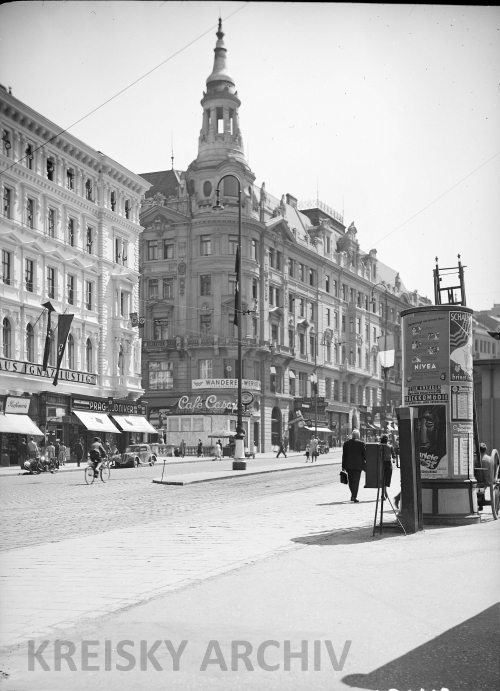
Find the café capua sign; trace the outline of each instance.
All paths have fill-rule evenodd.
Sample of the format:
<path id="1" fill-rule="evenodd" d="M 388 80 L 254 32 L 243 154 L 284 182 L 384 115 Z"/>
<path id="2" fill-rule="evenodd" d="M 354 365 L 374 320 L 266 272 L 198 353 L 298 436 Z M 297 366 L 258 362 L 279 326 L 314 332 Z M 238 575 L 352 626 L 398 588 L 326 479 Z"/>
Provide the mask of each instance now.
<path id="1" fill-rule="evenodd" d="M 0 372 L 8 372 L 14 374 L 29 375 L 46 378 L 53 379 L 56 372 L 56 368 L 50 366 L 43 372 L 42 365 L 28 362 L 11 360 L 0 357 Z M 83 383 L 92 385 L 96 385 L 98 377 L 94 374 L 63 369 L 60 369 L 58 379 L 73 383 Z"/>
<path id="2" fill-rule="evenodd" d="M 237 403 L 226 399 L 220 400 L 218 399 L 217 395 L 210 395 L 203 399 L 200 395 L 194 398 L 187 396 L 181 397 L 178 402 L 178 406 L 179 411 L 184 411 L 192 413 L 200 413 L 204 412 L 223 413 L 228 412 L 237 413 Z"/>

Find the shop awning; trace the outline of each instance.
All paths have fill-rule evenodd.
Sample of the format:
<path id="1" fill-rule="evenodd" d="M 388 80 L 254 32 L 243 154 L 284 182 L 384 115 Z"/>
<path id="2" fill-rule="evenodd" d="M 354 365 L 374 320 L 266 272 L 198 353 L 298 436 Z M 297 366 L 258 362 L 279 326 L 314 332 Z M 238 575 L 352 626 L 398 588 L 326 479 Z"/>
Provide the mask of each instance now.
<path id="1" fill-rule="evenodd" d="M 43 433 L 27 415 L 12 414 L 7 413 L 3 415 L 0 415 L 0 432 L 8 433 L 25 434 L 37 436 L 44 436 Z"/>
<path id="2" fill-rule="evenodd" d="M 143 416 L 129 416 L 113 415 L 112 418 L 119 426 L 124 431 L 143 433 L 157 434 L 158 432 Z"/>
<path id="3" fill-rule="evenodd" d="M 313 432 L 323 432 L 332 433 L 331 429 L 327 427 L 319 426 L 316 429 L 313 425 L 313 427 L 304 426 L 303 429 Z"/>
<path id="4" fill-rule="evenodd" d="M 76 415 L 87 429 L 91 431 L 103 432 L 120 433 L 121 431 L 110 419 L 107 414 L 73 410 L 74 415 Z"/>

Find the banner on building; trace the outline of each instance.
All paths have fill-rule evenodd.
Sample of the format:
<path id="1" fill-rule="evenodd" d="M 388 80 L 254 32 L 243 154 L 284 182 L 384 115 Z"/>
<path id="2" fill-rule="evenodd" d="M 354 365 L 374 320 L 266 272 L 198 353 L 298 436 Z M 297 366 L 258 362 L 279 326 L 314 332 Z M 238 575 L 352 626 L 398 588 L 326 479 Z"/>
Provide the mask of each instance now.
<path id="1" fill-rule="evenodd" d="M 53 386 L 57 386 L 61 363 L 63 358 L 69 332 L 74 316 L 74 314 L 64 314 L 58 316 L 58 334 L 57 357 L 57 362 L 55 375 L 53 381 Z"/>

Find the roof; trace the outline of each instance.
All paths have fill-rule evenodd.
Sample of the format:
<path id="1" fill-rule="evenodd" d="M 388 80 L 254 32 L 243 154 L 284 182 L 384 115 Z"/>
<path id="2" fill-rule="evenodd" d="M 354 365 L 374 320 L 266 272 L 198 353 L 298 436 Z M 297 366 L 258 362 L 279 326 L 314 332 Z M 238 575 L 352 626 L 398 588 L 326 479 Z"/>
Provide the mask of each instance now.
<path id="1" fill-rule="evenodd" d="M 173 169 L 172 170 L 145 173 L 141 173 L 140 176 L 150 183 L 152 186 L 145 194 L 146 198 L 152 197 L 159 192 L 167 198 L 175 196 L 176 198 L 178 195 L 178 189 L 185 175 L 184 171 Z"/>

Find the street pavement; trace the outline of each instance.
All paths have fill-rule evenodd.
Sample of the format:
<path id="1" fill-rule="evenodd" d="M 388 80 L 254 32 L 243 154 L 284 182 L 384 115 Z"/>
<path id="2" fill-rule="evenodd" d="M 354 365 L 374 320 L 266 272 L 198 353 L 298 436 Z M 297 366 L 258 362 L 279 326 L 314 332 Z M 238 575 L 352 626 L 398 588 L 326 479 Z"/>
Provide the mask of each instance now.
<path id="1" fill-rule="evenodd" d="M 2 478 L 3 536 L 0 633 L 5 691 L 78 688 L 113 689 L 281 689 L 412 688 L 487 691 L 496 687 L 497 658 L 487 648 L 495 643 L 493 607 L 498 591 L 498 523 L 488 520 L 476 526 L 433 529 L 408 538 L 393 529 L 372 537 L 375 491 L 361 489 L 359 505 L 348 502 L 348 490 L 338 482 L 338 466 L 310 467 L 306 470 L 275 473 L 181 487 L 152 484 L 159 467 L 115 471 L 109 484 L 82 485 L 83 477 L 73 475 Z M 82 671 L 81 640 L 109 641 L 112 652 L 126 638 L 139 648 L 141 641 L 169 640 L 177 648 L 182 640 L 189 641 L 178 672 L 173 672 L 166 653 L 157 654 L 165 673 L 161 674 L 145 659 L 147 670 L 116 671 L 116 658 L 109 673 L 100 650 L 99 670 Z M 54 642 L 58 637 L 75 643 L 77 671 L 54 672 Z M 27 639 L 46 640 L 50 671 L 28 671 Z M 241 661 L 237 670 L 231 668 L 231 643 L 240 639 L 252 646 L 253 673 Z M 205 653 L 210 640 L 218 641 L 228 661 L 227 673 L 212 663 L 202 670 Z M 308 670 L 302 670 L 300 660 L 292 658 L 290 673 L 283 669 L 287 639 L 295 652 L 306 640 L 310 656 Z M 257 658 L 256 649 L 269 639 L 277 642 L 266 649 L 265 659 L 281 666 L 271 673 Z M 338 659 L 345 655 L 333 670 L 327 640 Z M 398 477 L 395 472 L 392 495 L 397 491 Z"/>

